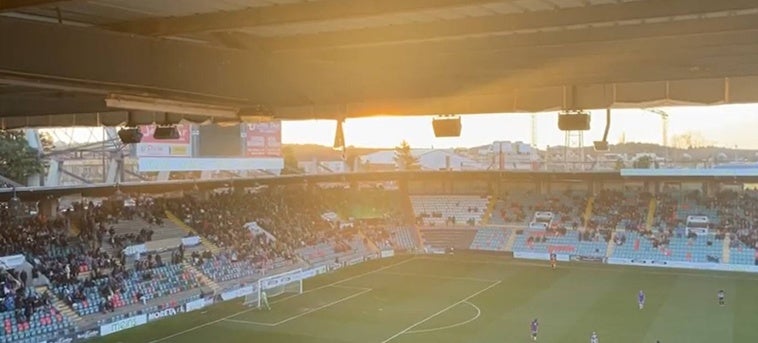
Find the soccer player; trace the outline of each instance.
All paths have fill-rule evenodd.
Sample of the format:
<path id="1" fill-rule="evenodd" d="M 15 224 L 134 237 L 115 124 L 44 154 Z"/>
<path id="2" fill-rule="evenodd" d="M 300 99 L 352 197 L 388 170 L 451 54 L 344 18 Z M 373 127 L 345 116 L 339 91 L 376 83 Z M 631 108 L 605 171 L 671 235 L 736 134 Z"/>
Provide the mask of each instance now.
<path id="1" fill-rule="evenodd" d="M 538 319 L 536 318 L 531 322 L 530 326 L 532 338 L 533 341 L 537 341 L 538 328 L 539 326 Z"/>
<path id="2" fill-rule="evenodd" d="M 638 294 L 638 302 L 639 308 L 641 311 L 644 307 L 645 301 L 645 294 L 641 289 Z"/>
<path id="3" fill-rule="evenodd" d="M 724 306 L 725 304 L 725 291 L 723 290 L 719 290 L 718 293 L 718 301 L 720 306 Z"/>
<path id="4" fill-rule="evenodd" d="M 598 337 L 596 333 L 596 332 L 593 331 L 591 336 L 590 339 L 590 343 L 599 343 Z"/>
<path id="5" fill-rule="evenodd" d="M 271 310 L 268 300 L 267 295 L 265 291 L 262 291 L 261 294 L 261 302 L 264 307 L 269 311 Z"/>
<path id="6" fill-rule="evenodd" d="M 550 256 L 550 260 L 552 269 L 555 270 L 557 267 L 557 255 L 553 253 L 551 253 Z"/>

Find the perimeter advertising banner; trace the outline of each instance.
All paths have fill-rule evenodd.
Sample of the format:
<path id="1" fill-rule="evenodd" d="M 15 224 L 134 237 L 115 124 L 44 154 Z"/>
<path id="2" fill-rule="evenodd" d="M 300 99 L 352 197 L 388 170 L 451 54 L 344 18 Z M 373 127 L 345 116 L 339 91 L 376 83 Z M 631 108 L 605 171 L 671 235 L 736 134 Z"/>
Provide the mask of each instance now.
<path id="1" fill-rule="evenodd" d="M 187 157 L 191 156 L 191 125 L 185 124 L 178 124 L 176 127 L 180 136 L 178 139 L 155 139 L 154 134 L 156 125 L 148 125 L 138 126 L 143 136 L 141 142 L 136 147 L 136 154 L 140 157 Z"/>
<path id="2" fill-rule="evenodd" d="M 246 157 L 281 157 L 281 121 L 269 121 L 271 122 L 244 124 L 243 133 L 245 141 L 245 149 Z"/>

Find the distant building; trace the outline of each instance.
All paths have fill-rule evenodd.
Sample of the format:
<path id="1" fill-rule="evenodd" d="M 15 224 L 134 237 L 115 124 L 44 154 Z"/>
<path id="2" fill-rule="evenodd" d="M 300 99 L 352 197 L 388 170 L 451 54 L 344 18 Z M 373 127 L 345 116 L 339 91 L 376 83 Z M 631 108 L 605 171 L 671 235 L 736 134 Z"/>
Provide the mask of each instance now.
<path id="1" fill-rule="evenodd" d="M 467 170 L 485 170 L 486 166 L 476 160 L 458 153 L 452 150 L 440 149 L 414 149 L 410 152 L 418 159 L 421 170 L 452 170 L 456 171 Z M 362 170 L 376 171 L 389 170 L 397 170 L 398 167 L 395 161 L 395 150 L 385 150 L 365 155 L 360 157 L 360 162 L 362 165 Z"/>
<path id="2" fill-rule="evenodd" d="M 345 173 L 351 171 L 346 162 L 341 160 L 331 161 L 319 161 L 314 159 L 313 161 L 302 161 L 298 162 L 298 167 L 306 174 L 317 174 L 340 173 Z"/>

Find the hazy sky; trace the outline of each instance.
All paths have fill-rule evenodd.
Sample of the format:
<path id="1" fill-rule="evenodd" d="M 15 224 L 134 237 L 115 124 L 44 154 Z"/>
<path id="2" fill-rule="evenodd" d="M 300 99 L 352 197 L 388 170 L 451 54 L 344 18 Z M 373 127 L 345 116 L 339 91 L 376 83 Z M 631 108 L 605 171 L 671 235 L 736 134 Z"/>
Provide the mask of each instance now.
<path id="1" fill-rule="evenodd" d="M 417 148 L 429 148 L 469 147 L 488 144 L 497 140 L 531 142 L 531 114 L 490 114 L 486 115 L 462 115 L 462 137 L 450 138 L 435 138 L 432 129 L 432 116 L 404 117 L 378 117 L 347 120 L 344 125 L 346 144 L 361 147 L 395 147 L 404 139 Z M 669 137 L 687 132 L 699 133 L 710 142 L 719 146 L 758 149 L 758 136 L 755 131 L 758 126 L 758 104 L 743 105 L 686 107 L 660 108 L 670 114 L 669 125 Z M 627 142 L 662 143 L 662 121 L 658 115 L 642 110 L 613 110 L 609 142 L 615 145 L 624 135 Z M 282 131 L 283 144 L 315 143 L 329 146 L 333 144 L 336 122 L 332 120 L 306 120 L 302 121 L 284 121 Z M 564 144 L 564 134 L 557 129 L 557 112 L 536 114 L 538 131 L 537 144 L 539 148 Z M 593 141 L 601 139 L 605 125 L 605 111 L 596 111 L 592 113 L 591 125 L 592 129 L 584 134 L 585 146 L 591 146 Z M 96 141 L 102 138 L 101 130 L 92 131 L 82 128 L 70 128 L 61 130 L 67 132 L 77 141 Z M 89 139 L 90 134 L 97 136 Z"/>
<path id="2" fill-rule="evenodd" d="M 435 138 L 431 126 L 433 116 L 413 117 L 381 117 L 358 119 L 348 119 L 343 126 L 347 145 L 366 147 L 392 147 L 407 139 L 412 147 L 424 148 L 432 146 L 436 148 L 467 147 L 487 144 L 499 140 L 531 142 L 531 114 L 497 114 L 493 115 L 462 115 L 462 132 L 459 138 Z M 670 114 L 669 125 L 669 137 L 686 132 L 699 132 L 710 142 L 720 146 L 758 149 L 758 136 L 755 128 L 758 123 L 758 105 L 730 105 L 726 106 L 660 108 Z M 662 143 L 662 121 L 658 115 L 642 110 L 613 110 L 608 141 L 616 144 L 624 134 L 627 142 L 637 142 Z M 333 145 L 336 122 L 327 120 L 284 121 L 282 132 L 284 143 L 313 143 L 325 145 Z M 557 112 L 537 114 L 537 145 L 541 148 L 564 144 L 565 136 L 557 127 Z M 590 122 L 592 129 L 584 134 L 585 145 L 590 146 L 592 142 L 601 138 L 605 127 L 605 111 L 594 111 Z"/>

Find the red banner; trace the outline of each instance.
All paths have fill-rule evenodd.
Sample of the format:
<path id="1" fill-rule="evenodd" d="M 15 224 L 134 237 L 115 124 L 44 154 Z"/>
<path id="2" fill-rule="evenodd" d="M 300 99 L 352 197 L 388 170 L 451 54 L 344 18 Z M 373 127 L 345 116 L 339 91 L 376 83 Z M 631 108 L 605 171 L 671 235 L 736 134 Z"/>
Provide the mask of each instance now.
<path id="1" fill-rule="evenodd" d="M 139 126 L 140 131 L 143 135 L 141 143 L 159 143 L 182 144 L 189 144 L 191 135 L 190 130 L 190 125 L 180 124 L 175 126 L 179 133 L 180 137 L 177 139 L 155 139 L 153 134 L 157 125 L 147 125 Z"/>
<path id="2" fill-rule="evenodd" d="M 281 157 L 281 121 L 272 121 L 270 122 L 249 124 L 245 124 L 245 135 L 246 157 Z"/>

